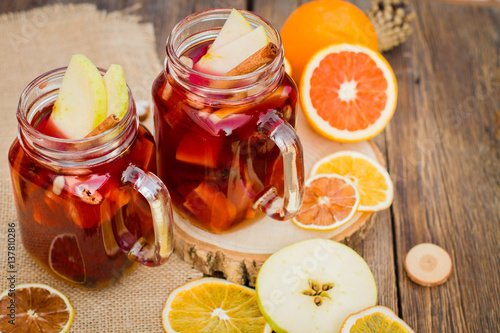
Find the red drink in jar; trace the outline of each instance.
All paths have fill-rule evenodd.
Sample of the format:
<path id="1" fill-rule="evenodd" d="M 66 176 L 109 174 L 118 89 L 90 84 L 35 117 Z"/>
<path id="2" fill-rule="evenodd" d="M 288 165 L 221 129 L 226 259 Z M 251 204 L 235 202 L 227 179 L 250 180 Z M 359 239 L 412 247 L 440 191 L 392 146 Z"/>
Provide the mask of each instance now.
<path id="1" fill-rule="evenodd" d="M 58 278 L 73 285 L 89 289 L 99 289 L 116 281 L 130 271 L 136 261 L 149 265 L 157 265 L 166 260 L 172 251 L 168 193 L 159 180 L 151 173 L 156 171 L 155 147 L 152 135 L 138 123 L 134 102 L 130 93 L 129 110 L 116 127 L 94 137 L 78 140 L 61 139 L 59 134 L 47 124 L 65 69 L 60 69 L 45 74 L 33 81 L 24 91 L 18 108 L 19 138 L 14 141 L 9 152 L 10 169 L 23 244 L 28 253 L 45 269 Z M 160 221 L 153 217 L 150 202 L 161 200 L 165 204 L 160 214 L 166 214 Z M 146 199 L 143 193 L 153 193 L 153 197 Z M 155 239 L 160 233 L 164 239 L 159 242 Z"/>
<path id="2" fill-rule="evenodd" d="M 279 56 L 271 63 L 247 75 L 231 77 L 220 77 L 199 73 L 186 65 L 188 57 L 195 63 L 205 54 L 230 11 L 226 9 L 217 9 L 194 14 L 181 21 L 174 29 L 167 43 L 167 58 L 165 71 L 158 76 L 152 89 L 155 112 L 155 134 L 157 142 L 158 175 L 168 188 L 177 211 L 196 225 L 210 232 L 224 232 L 246 220 L 252 219 L 261 211 L 276 219 L 287 219 L 292 217 L 300 207 L 303 193 L 303 162 L 300 142 L 294 130 L 296 117 L 297 89 L 291 78 L 284 72 L 282 51 L 278 33 L 271 25 L 261 18 L 249 12 L 243 12 L 250 22 L 264 26 L 273 42 L 279 46 Z"/>

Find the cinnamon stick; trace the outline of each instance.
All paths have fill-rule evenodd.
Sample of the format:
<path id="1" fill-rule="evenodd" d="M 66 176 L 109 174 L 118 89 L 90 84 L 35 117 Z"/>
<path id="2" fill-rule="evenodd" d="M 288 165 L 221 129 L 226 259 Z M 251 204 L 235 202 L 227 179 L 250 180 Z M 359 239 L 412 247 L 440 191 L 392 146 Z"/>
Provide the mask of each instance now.
<path id="1" fill-rule="evenodd" d="M 90 138 L 98 135 L 103 133 L 117 125 L 120 121 L 119 117 L 114 114 L 111 114 L 83 138 Z M 83 150 L 93 147 L 91 146 L 95 143 L 86 141 L 84 142 L 77 143 L 68 149 L 70 150 Z"/>
<path id="2" fill-rule="evenodd" d="M 279 53 L 278 48 L 275 44 L 270 42 L 267 45 L 256 52 L 225 74 L 226 77 L 231 76 L 235 76 L 242 75 L 250 73 L 267 64 L 273 61 L 278 54 Z"/>
<path id="3" fill-rule="evenodd" d="M 111 114 L 103 121 L 89 133 L 84 138 L 88 138 L 99 135 L 112 128 L 117 124 L 118 124 L 120 120 L 119 117 L 114 114 Z"/>

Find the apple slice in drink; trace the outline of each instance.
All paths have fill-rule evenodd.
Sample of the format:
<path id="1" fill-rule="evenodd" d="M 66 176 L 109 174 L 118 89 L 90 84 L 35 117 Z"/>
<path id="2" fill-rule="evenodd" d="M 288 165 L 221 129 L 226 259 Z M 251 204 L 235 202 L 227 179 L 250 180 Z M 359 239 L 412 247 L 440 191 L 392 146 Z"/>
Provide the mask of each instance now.
<path id="1" fill-rule="evenodd" d="M 89 59 L 83 55 L 79 54 L 73 56 L 68 67 L 61 86 L 49 120 L 50 126 L 55 128 L 56 131 L 65 138 L 70 139 L 79 139 L 83 138 L 105 119 L 107 115 L 107 99 L 104 81 L 99 71 Z"/>
<path id="2" fill-rule="evenodd" d="M 268 37 L 263 27 L 259 25 L 259 27 L 231 42 L 212 51 L 211 50 L 196 62 L 193 68 L 202 73 L 221 76 L 228 72 L 235 67 L 268 44 Z"/>
<path id="3" fill-rule="evenodd" d="M 128 109 L 129 103 L 129 98 L 128 91 L 125 78 L 125 75 L 121 66 L 113 64 L 109 68 L 103 78 L 105 85 L 107 97 L 107 116 L 114 114 L 121 119 L 126 113 Z"/>
<path id="4" fill-rule="evenodd" d="M 249 23 L 242 15 L 242 14 L 235 9 L 233 9 L 227 20 L 224 24 L 213 44 L 209 47 L 209 52 L 212 52 L 225 45 L 252 31 L 252 28 Z"/>

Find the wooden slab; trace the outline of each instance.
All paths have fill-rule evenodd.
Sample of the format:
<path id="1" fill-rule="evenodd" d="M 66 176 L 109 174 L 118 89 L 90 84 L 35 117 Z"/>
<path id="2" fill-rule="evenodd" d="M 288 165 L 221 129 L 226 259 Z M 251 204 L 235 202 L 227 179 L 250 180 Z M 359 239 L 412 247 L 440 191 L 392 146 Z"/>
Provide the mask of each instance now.
<path id="1" fill-rule="evenodd" d="M 208 275 L 222 276 L 235 283 L 254 285 L 258 270 L 267 257 L 276 251 L 286 246 L 299 241 L 312 238 L 327 238 L 346 243 L 353 246 L 360 242 L 374 223 L 374 213 L 357 213 L 350 222 L 339 228 L 331 231 L 302 230 L 289 221 L 277 221 L 265 216 L 258 221 L 242 225 L 227 233 L 221 234 L 213 234 L 196 227 L 179 215 L 175 214 L 176 230 L 175 252 L 184 260 Z M 366 142 L 343 144 L 328 140 L 315 133 L 307 124 L 303 117 L 299 116 L 297 129 L 304 148 L 305 171 L 307 175 L 315 162 L 326 155 L 342 150 L 355 150 L 384 163 L 378 148 L 374 144 Z"/>

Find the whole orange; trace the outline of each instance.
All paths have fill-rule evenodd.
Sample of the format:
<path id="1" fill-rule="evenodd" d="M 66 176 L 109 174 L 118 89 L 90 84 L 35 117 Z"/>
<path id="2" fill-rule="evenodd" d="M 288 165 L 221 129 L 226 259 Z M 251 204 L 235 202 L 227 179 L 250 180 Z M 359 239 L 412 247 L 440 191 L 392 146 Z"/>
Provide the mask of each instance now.
<path id="1" fill-rule="evenodd" d="M 281 31 L 281 36 L 286 58 L 291 62 L 293 77 L 298 84 L 305 65 L 311 56 L 318 50 L 331 44 L 342 43 L 358 44 L 367 47 L 376 51 L 378 48 L 378 43 L 374 27 L 368 17 L 357 7 L 349 2 L 338 0 L 319 0 L 306 3 L 296 9 L 288 18 Z"/>

